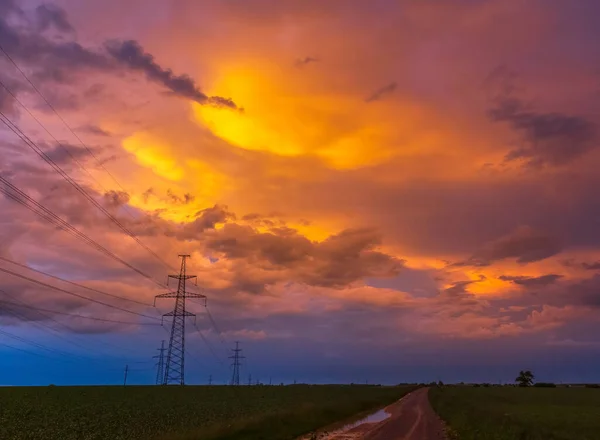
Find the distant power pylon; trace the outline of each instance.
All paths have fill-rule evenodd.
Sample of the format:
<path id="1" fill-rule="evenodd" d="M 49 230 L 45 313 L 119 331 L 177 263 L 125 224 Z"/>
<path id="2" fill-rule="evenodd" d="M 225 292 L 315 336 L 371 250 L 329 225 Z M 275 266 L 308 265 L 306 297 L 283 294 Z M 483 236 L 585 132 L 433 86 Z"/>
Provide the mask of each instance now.
<path id="1" fill-rule="evenodd" d="M 185 318 L 196 315 L 186 311 L 186 298 L 201 298 L 206 300 L 206 296 L 201 294 L 186 292 L 185 287 L 187 279 L 197 278 L 195 275 L 186 275 L 186 261 L 189 255 L 178 255 L 182 259 L 181 267 L 179 275 L 169 275 L 169 278 L 174 278 L 178 280 L 178 287 L 176 292 L 170 292 L 158 295 L 154 298 L 175 298 L 175 303 L 173 311 L 162 315 L 172 317 L 172 324 L 163 383 L 165 385 L 173 384 L 184 385 L 185 347 Z"/>
<path id="2" fill-rule="evenodd" d="M 232 365 L 233 369 L 231 382 L 230 384 L 236 386 L 240 384 L 240 368 L 242 359 L 245 359 L 245 357 L 241 355 L 242 350 L 239 346 L 239 341 L 235 341 L 236 347 L 232 350 L 234 354 L 228 358 L 233 359 Z"/>
<path id="3" fill-rule="evenodd" d="M 250 373 L 249 375 L 248 384 L 249 386 L 252 385 L 252 377 Z"/>
<path id="4" fill-rule="evenodd" d="M 156 366 L 157 366 L 156 385 L 161 385 L 164 381 L 164 352 L 166 349 L 164 346 L 165 341 L 163 340 L 161 343 L 161 348 L 156 350 L 160 351 L 158 356 L 153 356 L 154 359 L 158 359 Z"/>

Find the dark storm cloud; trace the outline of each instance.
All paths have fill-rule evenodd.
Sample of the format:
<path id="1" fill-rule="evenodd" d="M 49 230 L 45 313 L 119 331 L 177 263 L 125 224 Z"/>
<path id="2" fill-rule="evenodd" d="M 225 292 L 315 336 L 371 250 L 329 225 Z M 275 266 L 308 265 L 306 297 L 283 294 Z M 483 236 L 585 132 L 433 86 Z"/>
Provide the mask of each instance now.
<path id="1" fill-rule="evenodd" d="M 313 286 L 340 288 L 367 277 L 391 277 L 397 275 L 403 265 L 403 261 L 375 250 L 376 246 L 380 244 L 379 234 L 372 230 L 364 229 L 346 230 L 321 242 L 313 242 L 293 230 L 285 228 L 275 228 L 267 233 L 262 233 L 251 227 L 234 224 L 227 224 L 205 240 L 206 248 L 230 260 L 241 260 L 274 271 L 285 271 L 275 279 L 280 282 L 283 278 L 288 280 Z"/>
<path id="2" fill-rule="evenodd" d="M 556 166 L 564 165 L 582 156 L 598 146 L 597 128 L 595 123 L 582 116 L 566 114 L 561 112 L 541 112 L 537 111 L 516 96 L 518 90 L 515 84 L 517 75 L 503 66 L 494 70 L 486 80 L 486 84 L 493 92 L 492 105 L 488 112 L 489 118 L 494 122 L 507 123 L 522 136 L 523 145 L 510 151 L 505 157 L 505 161 L 524 160 L 527 165 L 533 167 L 540 167 L 545 165 Z"/>
<path id="3" fill-rule="evenodd" d="M 543 287 L 553 284 L 563 277 L 562 275 L 554 274 L 548 274 L 537 277 L 519 276 L 501 276 L 498 278 L 504 281 L 509 281 L 515 284 L 530 288 Z"/>
<path id="4" fill-rule="evenodd" d="M 394 92 L 395 91 L 397 87 L 397 82 L 393 82 L 383 87 L 382 87 L 374 92 L 368 97 L 364 101 L 368 103 L 379 100 L 385 96 L 390 94 Z"/>
<path id="5" fill-rule="evenodd" d="M 42 4 L 37 7 L 36 10 L 37 27 L 39 31 L 44 31 L 51 27 L 55 27 L 57 30 L 65 33 L 74 31 L 74 29 L 70 23 L 64 10 L 54 5 L 48 4 Z"/>
<path id="6" fill-rule="evenodd" d="M 600 261 L 597 261 L 593 263 L 585 263 L 587 262 L 582 263 L 582 267 L 586 269 L 587 270 L 600 270 Z"/>
<path id="7" fill-rule="evenodd" d="M 225 223 L 229 220 L 235 220 L 235 214 L 229 211 L 227 206 L 221 205 L 214 205 L 213 207 L 209 208 L 199 211 L 195 214 L 196 219 L 194 222 L 203 229 L 214 229 L 216 225 L 221 223 Z"/>
<path id="8" fill-rule="evenodd" d="M 443 290 L 443 293 L 450 296 L 456 296 L 461 295 L 468 294 L 467 287 L 478 281 L 468 280 L 453 283 L 451 286 Z"/>
<path id="9" fill-rule="evenodd" d="M 524 264 L 543 260 L 559 253 L 563 248 L 562 243 L 555 237 L 529 227 L 520 227 L 512 232 L 489 243 L 483 247 L 467 260 L 459 263 L 455 263 L 454 266 L 469 265 L 482 267 L 490 265 L 494 262 L 506 259 L 513 258 L 519 263 Z"/>
<path id="10" fill-rule="evenodd" d="M 561 283 L 551 282 L 544 285 L 536 286 L 532 285 L 526 287 L 533 287 L 537 289 L 526 289 L 521 296 L 513 296 L 509 299 L 504 299 L 500 301 L 505 303 L 510 301 L 510 305 L 525 305 L 529 306 L 536 305 L 547 305 L 555 307 L 579 307 L 596 308 L 600 309 L 600 275 L 594 275 L 593 277 L 579 280 L 563 280 Z"/>
<path id="11" fill-rule="evenodd" d="M 167 196 L 170 201 L 175 204 L 180 204 L 185 205 L 190 203 L 195 200 L 195 196 L 189 193 L 185 193 L 183 196 L 179 196 L 176 194 L 170 189 L 168 189 L 167 192 Z"/>
<path id="12" fill-rule="evenodd" d="M 89 124 L 78 128 L 81 131 L 83 131 L 89 134 L 90 134 L 103 137 L 110 137 L 111 133 L 97 126 L 92 124 Z"/>
<path id="13" fill-rule="evenodd" d="M 144 73 L 149 80 L 162 84 L 175 93 L 175 94 L 189 98 L 201 104 L 208 104 L 232 108 L 232 110 L 238 108 L 231 99 L 219 97 L 209 97 L 200 91 L 194 80 L 189 76 L 185 74 L 181 75 L 175 75 L 171 69 L 166 69 L 155 62 L 153 55 L 145 52 L 143 48 L 137 41 L 131 40 L 125 41 L 110 41 L 104 44 L 109 54 L 120 63 L 130 68 Z"/>
<path id="14" fill-rule="evenodd" d="M 115 208 L 125 205 L 129 202 L 130 198 L 128 192 L 111 190 L 107 192 L 103 195 L 105 205 Z"/>
<path id="15" fill-rule="evenodd" d="M 66 143 L 56 144 L 51 148 L 47 149 L 43 152 L 55 162 L 60 165 L 68 164 L 76 160 L 88 158 L 90 154 L 84 147 L 76 146 L 71 144 Z"/>
<path id="16" fill-rule="evenodd" d="M 573 259 L 569 259 L 562 262 L 562 264 L 566 267 L 572 267 L 579 268 L 592 271 L 596 270 L 600 270 L 600 261 L 591 262 L 577 262 Z"/>
<path id="17" fill-rule="evenodd" d="M 37 26 L 33 29 L 20 19 L 16 25 L 9 18 L 15 18 L 19 12 L 14 3 L 4 0 L 0 5 L 4 12 L 0 18 L 0 44 L 15 59 L 32 63 L 42 68 L 36 68 L 35 78 L 55 81 L 60 83 L 72 81 L 74 73 L 79 70 L 88 69 L 104 71 L 116 71 L 123 65 L 131 70 L 144 73 L 147 79 L 155 83 L 163 85 L 177 95 L 194 100 L 199 103 L 237 109 L 236 105 L 230 98 L 210 97 L 201 92 L 193 79 L 187 74 L 175 75 L 172 70 L 159 65 L 151 54 L 147 53 L 137 41 L 131 40 L 124 41 L 110 40 L 105 43 L 104 51 L 89 49 L 74 41 L 60 42 L 45 36 L 43 31 L 51 27 L 62 33 L 70 32 L 72 28 L 64 11 L 56 6 L 42 5 L 36 10 Z"/>

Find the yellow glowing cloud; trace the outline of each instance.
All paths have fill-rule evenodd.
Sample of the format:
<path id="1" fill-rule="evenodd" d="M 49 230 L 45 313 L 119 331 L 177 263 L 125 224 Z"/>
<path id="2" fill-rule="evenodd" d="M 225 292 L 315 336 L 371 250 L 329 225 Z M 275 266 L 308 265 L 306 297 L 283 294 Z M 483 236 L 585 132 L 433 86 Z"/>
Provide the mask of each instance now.
<path id="1" fill-rule="evenodd" d="M 383 106 L 366 106 L 359 96 L 351 94 L 324 94 L 303 90 L 291 80 L 287 83 L 267 68 L 237 67 L 224 69 L 210 93 L 222 96 L 233 96 L 246 110 L 242 113 L 191 103 L 196 121 L 210 129 L 215 135 L 240 148 L 257 151 L 265 151 L 281 156 L 292 157 L 304 155 L 321 157 L 333 168 L 348 169 L 377 163 L 389 157 L 391 152 L 388 144 L 382 149 L 382 140 L 390 131 L 389 121 L 382 121 Z M 396 123 L 405 126 L 406 121 Z"/>
<path id="2" fill-rule="evenodd" d="M 223 194 L 232 189 L 232 182 L 230 178 L 217 170 L 209 164 L 198 159 L 176 160 L 176 147 L 160 137 L 148 132 L 137 132 L 122 141 L 123 148 L 128 152 L 132 153 L 140 167 L 127 170 L 127 186 L 130 193 L 130 204 L 146 211 L 157 212 L 160 217 L 174 222 L 189 222 L 194 220 L 196 212 L 210 207 L 217 203 L 223 203 Z M 113 182 L 106 178 L 105 184 L 109 187 Z M 149 188 L 153 188 L 150 193 L 145 193 Z M 186 194 L 192 196 L 186 200 Z M 157 175 L 164 179 L 156 179 Z"/>
<path id="3" fill-rule="evenodd" d="M 151 169 L 158 175 L 172 181 L 177 181 L 182 179 L 184 175 L 184 171 L 173 158 L 169 146 L 165 143 L 144 132 L 138 132 L 123 140 L 122 144 L 125 150 L 133 154 L 141 165 Z"/>

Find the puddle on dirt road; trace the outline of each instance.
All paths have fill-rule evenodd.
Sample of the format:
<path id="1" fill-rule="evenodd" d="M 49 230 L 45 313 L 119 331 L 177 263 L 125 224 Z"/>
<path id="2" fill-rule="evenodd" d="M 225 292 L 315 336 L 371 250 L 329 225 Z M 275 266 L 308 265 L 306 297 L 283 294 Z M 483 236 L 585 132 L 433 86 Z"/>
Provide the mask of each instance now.
<path id="1" fill-rule="evenodd" d="M 385 408 L 384 408 L 362 419 L 352 423 L 345 425 L 342 429 L 342 431 L 348 430 L 365 423 L 377 423 L 382 421 L 390 417 L 391 415 L 390 413 L 386 412 Z"/>
<path id="2" fill-rule="evenodd" d="M 361 425 L 378 423 L 385 420 L 391 416 L 391 414 L 387 412 L 385 408 L 383 408 L 376 412 L 348 423 L 341 425 L 330 431 L 326 431 L 317 433 L 313 433 L 302 437 L 298 440 L 351 440 L 360 438 L 360 433 L 350 433 L 349 431 Z"/>

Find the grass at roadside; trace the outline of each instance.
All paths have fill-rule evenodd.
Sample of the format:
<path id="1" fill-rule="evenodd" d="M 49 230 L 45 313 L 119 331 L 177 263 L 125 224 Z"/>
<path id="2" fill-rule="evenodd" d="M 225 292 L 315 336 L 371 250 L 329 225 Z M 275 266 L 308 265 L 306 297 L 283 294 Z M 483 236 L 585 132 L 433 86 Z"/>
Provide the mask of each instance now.
<path id="1" fill-rule="evenodd" d="M 391 403 L 412 389 L 405 387 L 342 386 L 251 386 L 229 387 L 221 386 L 149 387 L 54 387 L 0 388 L 0 437 L 15 440 L 53 439 L 68 440 L 134 440 L 141 439 L 190 440 L 194 439 L 211 440 L 279 440 L 290 439 L 361 412 Z"/>
<path id="2" fill-rule="evenodd" d="M 600 440 L 600 390 L 584 388 L 527 388 L 505 387 L 482 387 L 450 386 L 430 389 L 429 398 L 435 410 L 450 426 L 451 437 L 463 440 Z"/>

